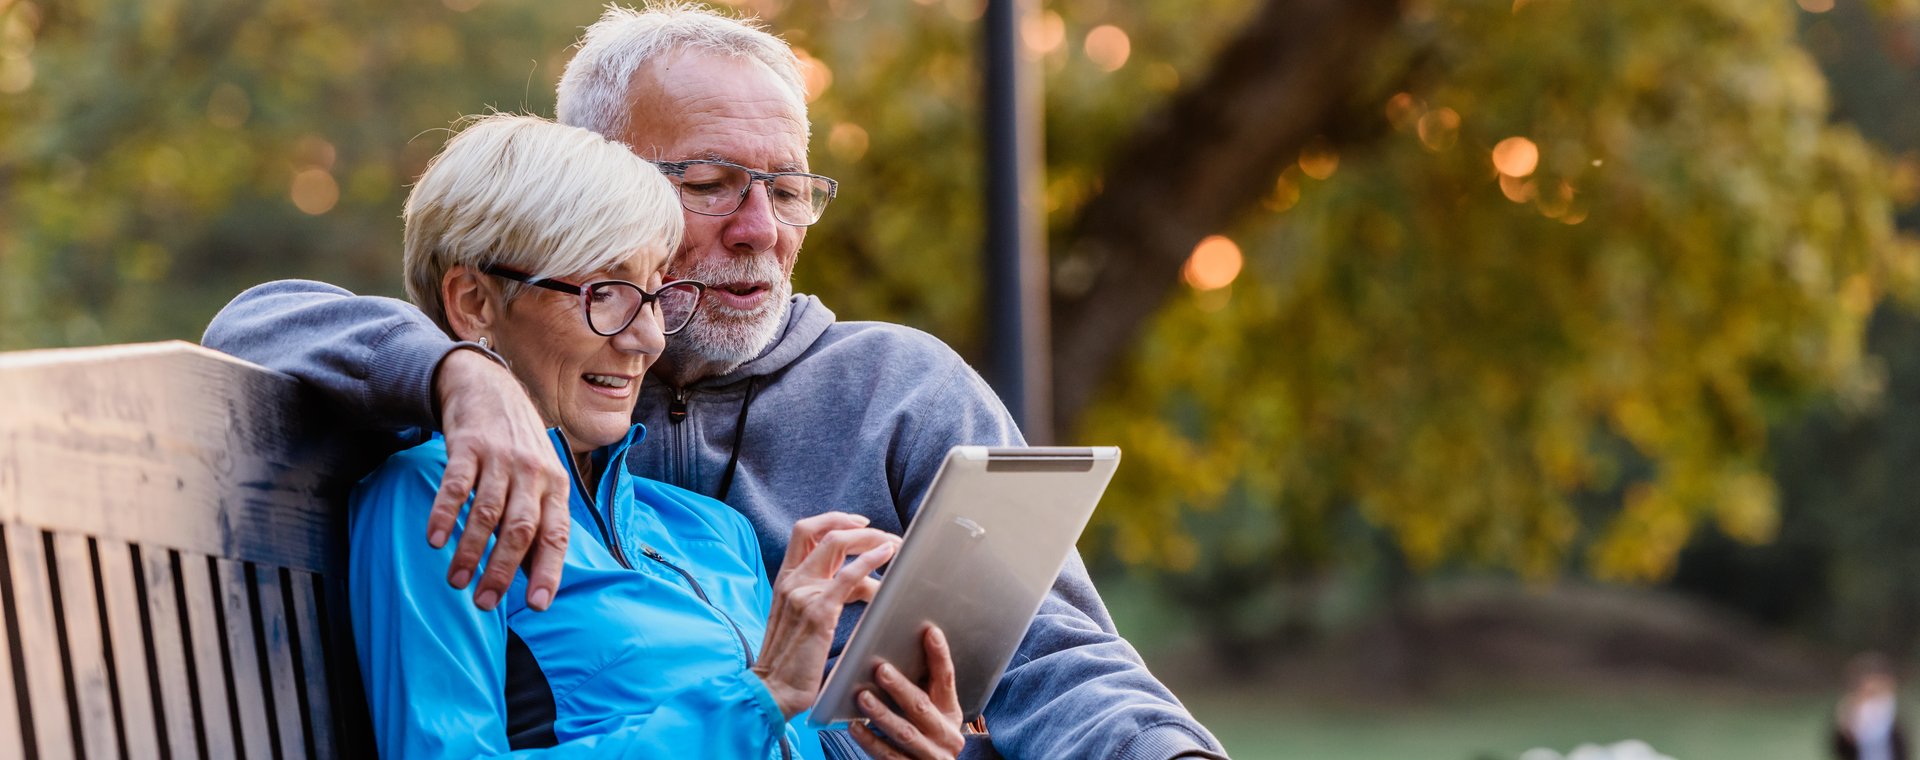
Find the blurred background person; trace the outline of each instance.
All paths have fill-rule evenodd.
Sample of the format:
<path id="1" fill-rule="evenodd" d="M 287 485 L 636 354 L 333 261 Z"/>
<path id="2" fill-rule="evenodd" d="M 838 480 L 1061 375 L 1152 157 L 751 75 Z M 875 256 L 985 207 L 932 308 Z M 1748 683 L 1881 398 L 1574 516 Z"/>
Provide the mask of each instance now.
<path id="1" fill-rule="evenodd" d="M 1908 760 L 1906 740 L 1899 720 L 1897 696 L 1897 681 L 1890 661 L 1878 652 L 1858 655 L 1848 666 L 1846 691 L 1837 707 L 1833 736 L 1834 756 L 1840 760 Z"/>

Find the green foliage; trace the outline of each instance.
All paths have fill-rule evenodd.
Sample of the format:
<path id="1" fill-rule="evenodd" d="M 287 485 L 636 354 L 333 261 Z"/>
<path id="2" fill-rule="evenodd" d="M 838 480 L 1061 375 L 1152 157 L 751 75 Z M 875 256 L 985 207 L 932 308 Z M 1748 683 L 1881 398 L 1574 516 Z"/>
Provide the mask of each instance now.
<path id="1" fill-rule="evenodd" d="M 1796 42 L 1792 6 L 1724 0 L 1521 0 L 1439 0 L 1414 7 L 1391 60 L 1417 60 L 1405 92 L 1379 95 L 1390 136 L 1339 161 L 1327 180 L 1329 155 L 1310 155 L 1279 179 L 1267 213 L 1245 223 L 1246 270 L 1227 290 L 1193 293 L 1168 307 L 1118 384 L 1087 421 L 1083 438 L 1121 441 L 1129 459 L 1103 511 L 1106 545 L 1124 558 L 1180 568 L 1234 561 L 1205 552 L 1183 533 L 1179 504 L 1209 511 L 1240 488 L 1281 516 L 1280 535 L 1245 561 L 1277 566 L 1280 547 L 1325 545 L 1329 512 L 1351 507 L 1387 530 L 1418 568 L 1459 556 L 1545 579 L 1580 552 L 1601 577 L 1650 580 L 1671 571 L 1676 554 L 1703 521 L 1742 541 L 1766 541 L 1776 532 L 1776 488 L 1766 468 L 1768 420 L 1824 396 L 1857 406 L 1876 392 L 1877 373 L 1860 355 L 1867 315 L 1886 295 L 1912 293 L 1920 258 L 1894 231 L 1888 163 L 1849 128 L 1829 124 L 1824 78 Z M 1517 135 L 1537 146 L 1537 167 L 1516 162 L 1504 184 L 1491 159 L 1495 145 Z M 1617 506 L 1586 517 L 1575 497 L 1618 493 Z"/>
<path id="2" fill-rule="evenodd" d="M 399 210 L 405 188 L 445 138 L 432 130 L 490 106 L 551 112 L 552 88 L 576 29 L 596 13 L 595 2 L 482 7 L 463 13 L 438 4 L 292 0 L 173 2 L 0 0 L 0 187 L 0 278 L 6 282 L 0 320 L 0 349 L 195 336 L 216 307 L 247 284 L 282 276 L 320 277 L 374 292 L 398 292 Z M 293 202 L 302 193 L 310 214 Z"/>

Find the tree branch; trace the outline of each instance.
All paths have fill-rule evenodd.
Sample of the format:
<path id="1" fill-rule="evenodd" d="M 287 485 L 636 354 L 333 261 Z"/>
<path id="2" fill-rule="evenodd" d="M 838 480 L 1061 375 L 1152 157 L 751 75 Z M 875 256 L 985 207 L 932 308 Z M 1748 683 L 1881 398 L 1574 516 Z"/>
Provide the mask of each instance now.
<path id="1" fill-rule="evenodd" d="M 1368 64 L 1399 19 L 1401 0 L 1268 0 L 1215 59 L 1205 77 L 1177 93 L 1163 109 L 1145 119 L 1108 164 L 1102 190 L 1082 208 L 1066 239 L 1070 241 L 1056 265 L 1052 309 L 1056 430 L 1069 430 L 1100 384 L 1173 290 L 1185 259 L 1198 239 L 1218 231 L 1260 199 L 1282 169 L 1317 135 L 1342 143 L 1340 132 L 1351 126 L 1357 88 L 1367 84 Z"/>

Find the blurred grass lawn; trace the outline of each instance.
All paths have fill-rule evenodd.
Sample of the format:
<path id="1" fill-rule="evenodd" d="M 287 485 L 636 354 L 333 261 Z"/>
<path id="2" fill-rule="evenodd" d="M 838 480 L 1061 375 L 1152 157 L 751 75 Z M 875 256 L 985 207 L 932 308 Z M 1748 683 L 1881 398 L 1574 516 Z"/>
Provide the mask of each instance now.
<path id="1" fill-rule="evenodd" d="M 1425 704 L 1379 705 L 1319 705 L 1296 696 L 1267 696 L 1243 690 L 1182 689 L 1182 698 L 1237 760 L 1317 759 L 1346 760 L 1513 760 L 1526 750 L 1538 746 L 1566 752 L 1583 743 L 1607 744 L 1636 738 L 1679 760 L 1806 760 L 1826 757 L 1824 745 L 1832 702 L 1817 696 L 1774 698 L 1704 694 L 1672 685 L 1616 694 L 1499 690 L 1445 697 Z"/>
<path id="2" fill-rule="evenodd" d="M 1824 760 L 1835 694 L 1818 688 L 1786 690 L 1724 678 L 1708 680 L 1680 675 L 1627 672 L 1579 675 L 1517 668 L 1509 672 L 1477 672 L 1438 682 L 1428 696 L 1366 699 L 1354 695 L 1393 692 L 1326 683 L 1278 669 L 1244 682 L 1222 675 L 1195 651 L 1191 622 L 1124 577 L 1101 578 L 1101 590 L 1120 628 L 1146 656 L 1150 665 L 1238 760 L 1515 760 L 1529 748 L 1544 747 L 1565 753 L 1582 744 L 1610 744 L 1634 738 L 1677 760 Z M 1903 694 L 1902 705 L 1920 705 L 1920 690 Z M 1910 729 L 1918 724 L 1909 708 L 1904 723 Z"/>

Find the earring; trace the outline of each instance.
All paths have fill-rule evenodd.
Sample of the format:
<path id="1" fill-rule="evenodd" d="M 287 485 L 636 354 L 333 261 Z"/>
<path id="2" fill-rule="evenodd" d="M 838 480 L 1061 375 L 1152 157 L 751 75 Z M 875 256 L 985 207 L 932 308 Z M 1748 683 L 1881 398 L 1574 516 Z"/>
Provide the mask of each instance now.
<path id="1" fill-rule="evenodd" d="M 491 346 L 489 338 L 485 336 L 481 336 L 477 341 L 479 346 L 484 349 L 491 350 Z"/>

